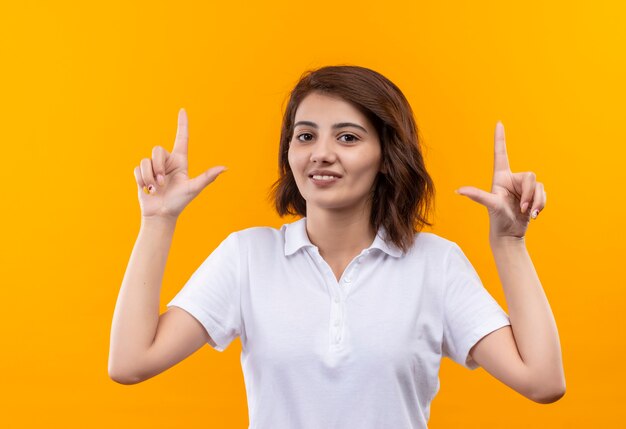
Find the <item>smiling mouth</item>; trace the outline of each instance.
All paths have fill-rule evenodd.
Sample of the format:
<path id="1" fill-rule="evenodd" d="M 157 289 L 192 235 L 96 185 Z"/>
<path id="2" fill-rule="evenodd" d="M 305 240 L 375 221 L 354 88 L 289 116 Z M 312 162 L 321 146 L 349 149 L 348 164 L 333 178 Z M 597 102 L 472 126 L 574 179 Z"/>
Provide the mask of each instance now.
<path id="1" fill-rule="evenodd" d="M 323 188 L 326 187 L 330 187 L 338 181 L 340 177 L 335 176 L 317 175 L 311 175 L 313 176 L 309 176 L 311 181 L 315 186 Z"/>
<path id="2" fill-rule="evenodd" d="M 316 180 L 323 181 L 328 181 L 340 178 L 336 176 L 320 175 L 312 175 L 310 177 Z"/>

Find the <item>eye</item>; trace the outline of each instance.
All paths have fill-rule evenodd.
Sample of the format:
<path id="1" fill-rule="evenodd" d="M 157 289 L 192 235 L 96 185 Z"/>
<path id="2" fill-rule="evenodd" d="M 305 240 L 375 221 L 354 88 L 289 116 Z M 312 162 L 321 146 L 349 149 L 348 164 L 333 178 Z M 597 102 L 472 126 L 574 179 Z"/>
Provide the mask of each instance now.
<path id="1" fill-rule="evenodd" d="M 308 142 L 312 140 L 313 136 L 311 133 L 305 133 L 307 132 L 296 135 L 296 139 L 302 142 Z M 338 138 L 341 138 L 345 137 L 349 138 L 347 140 L 343 140 L 343 142 L 350 143 L 356 142 L 356 141 L 360 139 L 356 136 L 351 134 L 344 134 Z M 303 141 L 302 137 L 304 136 L 308 136 L 311 138 L 305 138 Z"/>
<path id="2" fill-rule="evenodd" d="M 354 142 L 358 140 L 358 137 L 355 136 L 351 134 L 345 134 L 340 137 L 340 138 L 344 137 L 348 137 L 352 138 L 346 141 L 347 142 Z"/>
<path id="3" fill-rule="evenodd" d="M 303 134 L 299 134 L 296 138 L 297 140 L 302 141 L 304 141 L 299 138 L 306 135 L 307 136 L 313 136 L 309 133 L 301 133 Z M 306 141 L 311 141 L 309 140 L 303 140 Z"/>

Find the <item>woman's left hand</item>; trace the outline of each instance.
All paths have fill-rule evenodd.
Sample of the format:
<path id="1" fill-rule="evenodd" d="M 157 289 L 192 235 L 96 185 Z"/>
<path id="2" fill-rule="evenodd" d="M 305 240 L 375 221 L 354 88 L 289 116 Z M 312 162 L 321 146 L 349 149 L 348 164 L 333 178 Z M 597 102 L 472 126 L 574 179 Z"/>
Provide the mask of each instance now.
<path id="1" fill-rule="evenodd" d="M 537 182 L 535 173 L 531 172 L 511 173 L 506 148 L 504 130 L 502 123 L 498 121 L 495 132 L 495 146 L 494 167 L 491 192 L 487 192 L 474 187 L 464 186 L 455 191 L 459 194 L 464 195 L 476 202 L 480 203 L 488 209 L 490 220 L 490 240 L 513 239 L 524 239 L 531 216 L 534 220 L 540 211 L 546 206 L 546 194 L 542 182 Z"/>

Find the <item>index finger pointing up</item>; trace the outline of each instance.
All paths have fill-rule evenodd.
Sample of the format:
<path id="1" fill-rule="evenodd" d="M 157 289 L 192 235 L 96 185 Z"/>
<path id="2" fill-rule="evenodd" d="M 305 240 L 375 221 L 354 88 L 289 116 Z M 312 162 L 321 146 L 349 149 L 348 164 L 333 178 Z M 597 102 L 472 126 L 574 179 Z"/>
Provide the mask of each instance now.
<path id="1" fill-rule="evenodd" d="M 499 120 L 496 125 L 494 140 L 495 141 L 494 152 L 494 174 L 499 171 L 510 171 L 510 168 L 506 148 L 504 129 L 503 125 Z"/>
<path id="2" fill-rule="evenodd" d="M 188 124 L 187 115 L 185 109 L 181 108 L 178 114 L 178 121 L 177 132 L 173 152 L 183 153 L 181 154 L 187 155 L 188 147 Z"/>

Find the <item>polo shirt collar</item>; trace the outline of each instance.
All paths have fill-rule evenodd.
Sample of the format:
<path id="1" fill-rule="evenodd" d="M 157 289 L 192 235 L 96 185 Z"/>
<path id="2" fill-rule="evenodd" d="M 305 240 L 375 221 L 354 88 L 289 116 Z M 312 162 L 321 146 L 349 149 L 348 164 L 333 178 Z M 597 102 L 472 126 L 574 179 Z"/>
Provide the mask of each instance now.
<path id="1" fill-rule="evenodd" d="M 315 247 L 311 242 L 306 231 L 306 217 L 302 218 L 289 224 L 285 224 L 285 243 L 284 247 L 285 257 L 296 252 L 301 248 L 308 246 Z M 389 244 L 385 242 L 384 238 L 386 237 L 386 228 L 381 225 L 373 242 L 368 249 L 378 249 L 394 257 L 400 257 L 403 255 L 403 251 L 392 243 Z"/>

